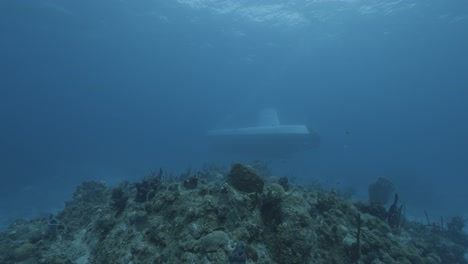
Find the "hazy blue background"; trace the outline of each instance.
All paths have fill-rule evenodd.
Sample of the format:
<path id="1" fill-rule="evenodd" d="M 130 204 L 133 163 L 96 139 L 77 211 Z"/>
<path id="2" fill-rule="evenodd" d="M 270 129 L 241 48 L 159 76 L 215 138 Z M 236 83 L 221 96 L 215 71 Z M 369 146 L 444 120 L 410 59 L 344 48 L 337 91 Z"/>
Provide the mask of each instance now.
<path id="1" fill-rule="evenodd" d="M 0 8 L 0 214 L 7 218 L 47 212 L 60 207 L 82 180 L 95 179 L 113 183 L 123 179 L 138 179 L 159 167 L 180 173 L 188 166 L 199 169 L 204 162 L 221 161 L 206 146 L 205 133 L 210 128 L 248 123 L 262 107 L 276 106 L 282 120 L 288 123 L 305 123 L 317 129 L 322 137 L 322 145 L 318 150 L 281 160 L 268 160 L 277 176 L 287 175 L 303 182 L 318 181 L 328 188 L 356 188 L 358 198 L 367 199 L 367 185 L 378 176 L 387 177 L 397 184 L 401 198 L 416 217 L 424 208 L 435 217 L 467 214 L 468 180 L 468 0 L 347 1 L 307 0 L 283 1 L 223 0 L 1 0 Z"/>

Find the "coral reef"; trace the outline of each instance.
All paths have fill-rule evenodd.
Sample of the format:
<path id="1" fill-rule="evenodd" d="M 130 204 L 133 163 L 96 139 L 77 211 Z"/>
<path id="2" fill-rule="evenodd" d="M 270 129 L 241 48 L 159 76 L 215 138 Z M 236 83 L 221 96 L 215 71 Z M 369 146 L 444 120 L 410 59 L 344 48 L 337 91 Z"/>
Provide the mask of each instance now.
<path id="1" fill-rule="evenodd" d="M 108 187 L 98 182 L 86 182 L 80 185 L 64 209 L 55 217 L 16 221 L 0 235 L 0 263 L 36 263 L 40 264 L 91 263 L 127 264 L 132 263 L 199 263 L 244 264 L 365 263 L 408 263 L 429 264 L 442 263 L 461 264 L 468 263 L 464 258 L 468 242 L 467 236 L 461 231 L 464 225 L 464 218 L 455 218 L 450 221 L 447 229 L 435 229 L 421 223 L 407 222 L 404 226 L 392 227 L 386 215 L 391 214 L 381 206 L 348 200 L 336 194 L 267 177 L 248 165 L 236 164 L 229 170 L 210 167 L 194 176 L 187 175 L 179 180 L 167 180 L 159 174 L 148 177 L 137 183 L 123 183 L 115 187 Z"/>

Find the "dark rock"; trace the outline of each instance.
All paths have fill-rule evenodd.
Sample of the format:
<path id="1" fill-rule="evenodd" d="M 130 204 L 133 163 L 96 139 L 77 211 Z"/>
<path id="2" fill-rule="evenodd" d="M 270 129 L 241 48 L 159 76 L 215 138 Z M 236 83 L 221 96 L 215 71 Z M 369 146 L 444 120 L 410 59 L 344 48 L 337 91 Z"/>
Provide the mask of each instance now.
<path id="1" fill-rule="evenodd" d="M 147 223 L 148 219 L 148 214 L 144 211 L 138 211 L 133 213 L 128 216 L 129 223 L 138 227 L 142 227 L 143 226 Z"/>
<path id="2" fill-rule="evenodd" d="M 191 176 L 183 181 L 183 184 L 184 188 L 189 189 L 193 189 L 197 188 L 198 182 L 198 178 L 195 176 Z"/>
<path id="3" fill-rule="evenodd" d="M 135 199 L 135 201 L 141 203 L 146 202 L 153 198 L 155 196 L 156 192 L 160 187 L 161 189 L 162 179 L 160 175 L 154 175 L 145 179 L 141 182 L 134 183 L 137 191 Z"/>
<path id="4" fill-rule="evenodd" d="M 465 221 L 462 217 L 458 216 L 456 216 L 452 218 L 452 219 L 447 225 L 448 230 L 455 233 L 461 233 L 463 229 L 465 222 Z"/>
<path id="5" fill-rule="evenodd" d="M 284 190 L 284 191 L 288 191 L 289 189 L 289 182 L 287 177 L 285 176 L 283 177 L 282 177 L 278 180 L 278 184 L 282 186 Z"/>
<path id="6" fill-rule="evenodd" d="M 116 187 L 112 189 L 111 196 L 111 206 L 117 211 L 117 215 L 121 213 L 125 208 L 127 204 L 128 198 L 123 189 L 124 188 L 118 187 Z"/>
<path id="7" fill-rule="evenodd" d="M 281 207 L 283 201 L 281 196 L 275 195 L 276 193 L 270 190 L 267 194 L 265 194 L 262 201 L 261 212 L 262 219 L 265 225 L 275 230 L 283 221 L 283 215 Z"/>
<path id="8" fill-rule="evenodd" d="M 247 259 L 245 249 L 246 251 L 246 245 L 244 242 L 240 241 L 239 241 L 234 249 L 229 255 L 229 264 L 245 264 Z"/>
<path id="9" fill-rule="evenodd" d="M 255 262 L 259 261 L 258 260 L 258 254 L 257 250 L 253 247 L 249 245 L 247 245 L 245 250 L 246 254 L 247 257 Z"/>
<path id="10" fill-rule="evenodd" d="M 226 220 L 229 210 L 226 207 L 222 207 L 217 210 L 217 217 L 220 222 L 221 220 L 221 222 Z"/>
<path id="11" fill-rule="evenodd" d="M 59 222 L 54 218 L 53 219 L 51 215 L 51 218 L 48 222 L 47 227 L 47 234 L 51 237 L 55 237 L 57 235 L 58 231 Z"/>
<path id="12" fill-rule="evenodd" d="M 106 198 L 105 192 L 107 188 L 105 184 L 103 182 L 87 181 L 78 186 L 76 190 L 73 194 L 73 200 L 74 202 L 83 203 L 91 203 L 95 204 L 104 201 Z"/>
<path id="13" fill-rule="evenodd" d="M 374 203 L 369 203 L 357 202 L 355 205 L 361 212 L 366 213 L 367 213 L 376 217 L 383 221 L 385 221 L 387 218 L 387 212 L 386 208 L 382 205 Z"/>

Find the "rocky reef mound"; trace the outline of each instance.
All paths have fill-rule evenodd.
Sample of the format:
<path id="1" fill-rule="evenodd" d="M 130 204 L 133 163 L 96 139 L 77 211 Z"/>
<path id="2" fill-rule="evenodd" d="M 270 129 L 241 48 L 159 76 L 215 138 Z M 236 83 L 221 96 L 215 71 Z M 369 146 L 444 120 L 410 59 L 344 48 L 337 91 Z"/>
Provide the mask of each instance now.
<path id="1" fill-rule="evenodd" d="M 347 200 L 332 192 L 324 192 L 315 188 L 288 183 L 287 178 L 266 177 L 254 167 L 236 163 L 231 170 L 221 170 L 211 167 L 201 172 L 178 179 L 166 176 L 161 172 L 134 183 L 124 182 L 117 186 L 109 187 L 99 182 L 85 182 L 79 186 L 66 206 L 58 215 L 30 220 L 18 220 L 0 234 L 0 263 L 45 263 L 49 264 L 70 263 L 110 263 L 117 264 L 146 263 L 212 263 L 233 264 L 256 263 L 300 264 L 307 263 L 413 263 L 423 264 L 444 263 L 468 263 L 464 257 L 468 239 L 461 231 L 464 221 L 459 219 L 453 220 L 448 228 L 409 222 L 391 227 L 385 217 L 386 210 L 379 205 Z"/>

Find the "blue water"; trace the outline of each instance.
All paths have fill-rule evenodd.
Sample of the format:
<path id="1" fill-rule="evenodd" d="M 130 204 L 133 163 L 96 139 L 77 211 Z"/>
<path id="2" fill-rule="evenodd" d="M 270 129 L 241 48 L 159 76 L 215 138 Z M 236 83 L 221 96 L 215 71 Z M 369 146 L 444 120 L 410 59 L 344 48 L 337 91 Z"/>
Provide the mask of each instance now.
<path id="1" fill-rule="evenodd" d="M 119 0 L 1 0 L 0 5 L 0 212 L 4 223 L 16 217 L 27 217 L 59 210 L 78 184 L 84 180 L 103 180 L 110 184 L 123 180 L 136 180 L 159 168 L 177 173 L 191 167 L 195 170 L 210 162 L 228 163 L 233 161 L 211 151 L 206 142 L 206 131 L 217 127 L 250 123 L 257 112 L 264 107 L 276 107 L 283 122 L 308 125 L 319 131 L 322 141 L 319 149 L 279 159 L 266 159 L 275 175 L 288 176 L 299 182 L 319 182 L 327 189 L 355 189 L 357 199 L 367 199 L 367 185 L 378 177 L 385 177 L 394 182 L 411 215 L 422 216 L 424 208 L 437 220 L 439 216 L 468 215 L 468 33 L 468 2 L 464 0 L 409 0 L 405 1 L 361 0 L 338 1 L 182 0 Z"/>

